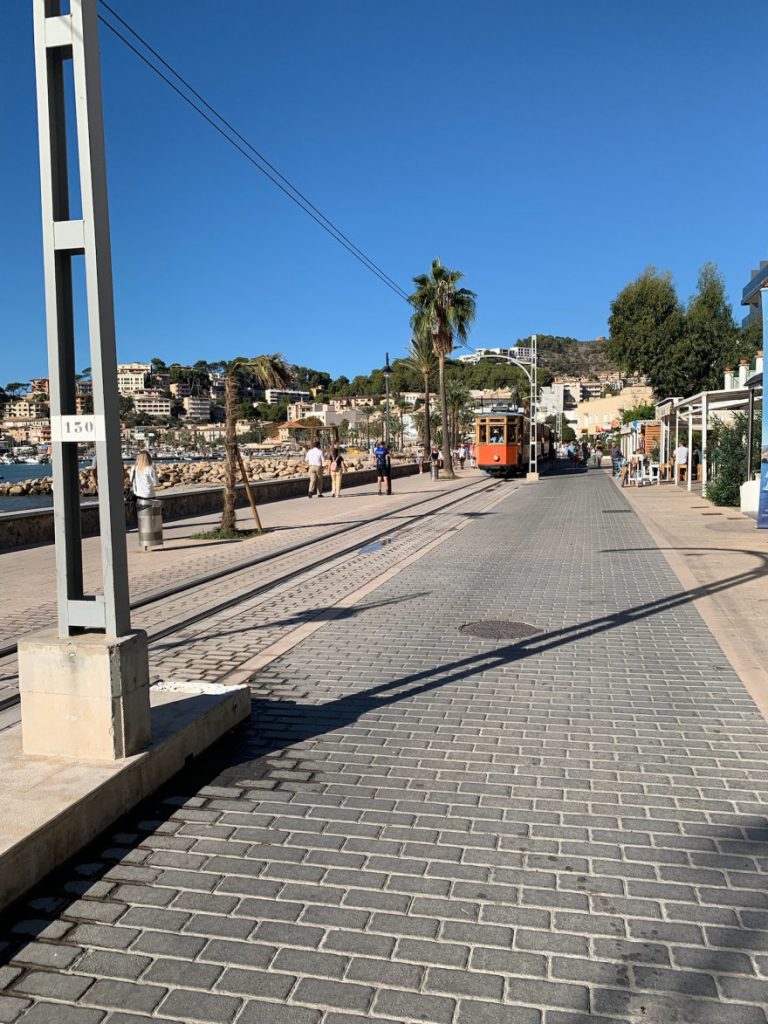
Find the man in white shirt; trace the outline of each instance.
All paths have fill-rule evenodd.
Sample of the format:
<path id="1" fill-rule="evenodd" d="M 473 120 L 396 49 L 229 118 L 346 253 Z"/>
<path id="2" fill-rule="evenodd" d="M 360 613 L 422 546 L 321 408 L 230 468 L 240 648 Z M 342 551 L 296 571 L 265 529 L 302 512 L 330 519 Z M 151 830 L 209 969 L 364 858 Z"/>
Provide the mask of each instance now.
<path id="1" fill-rule="evenodd" d="M 681 441 L 673 452 L 674 464 L 675 482 L 677 483 L 681 477 L 681 470 L 684 477 L 687 472 L 688 458 L 689 453 L 687 448 Z"/>
<path id="2" fill-rule="evenodd" d="M 322 497 L 324 456 L 320 448 L 315 444 L 306 452 L 305 459 L 308 466 L 309 480 L 309 484 L 308 497 L 311 498 L 316 491 L 318 497 Z"/>

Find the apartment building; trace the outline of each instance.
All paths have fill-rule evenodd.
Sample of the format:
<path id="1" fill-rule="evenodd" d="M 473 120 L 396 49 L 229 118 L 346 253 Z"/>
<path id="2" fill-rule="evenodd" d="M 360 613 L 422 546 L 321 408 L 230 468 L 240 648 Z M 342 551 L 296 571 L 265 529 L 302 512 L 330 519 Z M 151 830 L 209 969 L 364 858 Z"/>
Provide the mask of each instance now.
<path id="1" fill-rule="evenodd" d="M 151 365 L 144 363 L 132 363 L 128 364 L 117 364 L 117 384 L 119 394 L 123 396 L 131 396 L 143 393 L 148 385 L 151 371 Z"/>
<path id="2" fill-rule="evenodd" d="M 132 395 L 135 410 L 137 414 L 155 417 L 169 417 L 171 414 L 171 409 L 172 405 L 171 400 L 158 393 L 147 392 L 137 393 Z"/>
<path id="3" fill-rule="evenodd" d="M 359 423 L 363 418 L 359 410 L 352 408 L 345 408 L 337 409 L 331 403 L 305 402 L 297 402 L 288 406 L 288 420 L 303 420 L 311 417 L 317 419 L 324 425 L 340 425 L 344 419 L 351 424 Z"/>
<path id="4" fill-rule="evenodd" d="M 309 402 L 312 397 L 310 391 L 300 391 L 296 390 L 271 388 L 264 391 L 264 401 L 271 405 L 276 405 L 285 399 L 292 403 L 297 402 Z"/>
<path id="5" fill-rule="evenodd" d="M 28 444 L 33 445 L 49 444 L 51 440 L 50 420 L 46 417 L 26 419 L 9 417 L 3 420 L 1 425 L 3 432 L 11 438 L 18 445 Z"/>
<path id="6" fill-rule="evenodd" d="M 374 405 L 383 401 L 383 396 L 357 396 L 353 397 L 330 398 L 327 403 L 337 411 L 353 409 L 360 409 L 366 406 Z"/>
<path id="7" fill-rule="evenodd" d="M 5 417 L 17 419 L 34 419 L 46 417 L 48 413 L 48 405 L 39 393 L 31 392 L 27 395 L 19 398 L 10 399 L 4 406 L 3 412 Z"/>
<path id="8" fill-rule="evenodd" d="M 34 394 L 42 394 L 49 395 L 49 377 L 40 377 L 38 378 L 33 378 L 30 382 L 30 391 Z"/>
<path id="9" fill-rule="evenodd" d="M 211 407 L 210 399 L 206 397 L 192 396 L 187 396 L 183 398 L 183 405 L 187 418 L 202 421 L 208 421 L 210 417 Z"/>

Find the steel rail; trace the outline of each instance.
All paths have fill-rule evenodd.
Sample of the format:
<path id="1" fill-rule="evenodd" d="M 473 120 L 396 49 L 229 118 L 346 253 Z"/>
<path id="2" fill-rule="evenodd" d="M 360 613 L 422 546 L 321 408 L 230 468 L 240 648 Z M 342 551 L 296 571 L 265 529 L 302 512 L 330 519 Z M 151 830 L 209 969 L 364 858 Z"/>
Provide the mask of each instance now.
<path id="1" fill-rule="evenodd" d="M 148 636 L 148 642 L 152 644 L 185 628 L 285 584 L 328 563 L 360 551 L 362 547 L 397 533 L 413 525 L 414 520 L 438 514 L 474 496 L 502 486 L 500 481 L 493 479 L 478 486 L 474 483 L 463 485 L 462 492 L 472 489 L 470 494 L 460 493 L 437 507 L 419 515 L 407 515 L 404 521 L 344 547 L 285 573 L 272 580 L 220 602 Z M 140 599 L 131 608 L 144 607 L 178 594 L 232 575 L 339 535 L 345 531 L 341 529 L 290 546 L 279 551 L 221 570 Z M 17 705 L 21 700 L 17 694 L 0 700 L 0 713 Z M 442 496 L 432 495 L 397 510 L 401 513 L 417 508 Z M 389 517 L 392 513 L 386 512 L 372 518 L 355 530 Z M 0 658 L 16 654 L 17 644 L 0 650 Z"/>

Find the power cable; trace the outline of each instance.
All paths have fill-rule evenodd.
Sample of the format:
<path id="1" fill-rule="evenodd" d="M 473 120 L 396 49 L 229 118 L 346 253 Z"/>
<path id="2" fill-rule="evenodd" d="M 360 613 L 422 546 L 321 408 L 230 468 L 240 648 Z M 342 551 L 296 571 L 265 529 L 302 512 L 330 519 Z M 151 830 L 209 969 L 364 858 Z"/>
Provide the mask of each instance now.
<path id="1" fill-rule="evenodd" d="M 243 136 L 178 72 L 134 29 L 104 0 L 100 0 L 102 6 L 128 30 L 208 111 L 226 127 L 226 131 L 218 124 L 124 35 L 102 15 L 98 15 L 100 21 L 213 128 L 271 182 L 356 259 L 402 299 L 410 304 L 409 296 L 392 278 L 358 247 L 286 177 Z M 233 138 L 226 132 L 232 132 Z"/>

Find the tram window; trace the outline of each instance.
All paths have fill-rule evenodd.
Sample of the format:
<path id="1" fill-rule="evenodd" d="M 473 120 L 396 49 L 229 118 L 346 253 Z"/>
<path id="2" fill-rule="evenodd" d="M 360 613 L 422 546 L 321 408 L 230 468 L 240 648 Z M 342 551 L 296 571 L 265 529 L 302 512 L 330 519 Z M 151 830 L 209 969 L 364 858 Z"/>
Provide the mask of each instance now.
<path id="1" fill-rule="evenodd" d="M 477 439 L 478 443 L 487 443 L 487 423 L 484 421 L 478 423 L 478 435 Z"/>
<path id="2" fill-rule="evenodd" d="M 490 439 L 490 443 L 496 443 L 501 444 L 505 443 L 505 426 L 502 421 L 491 426 Z"/>

